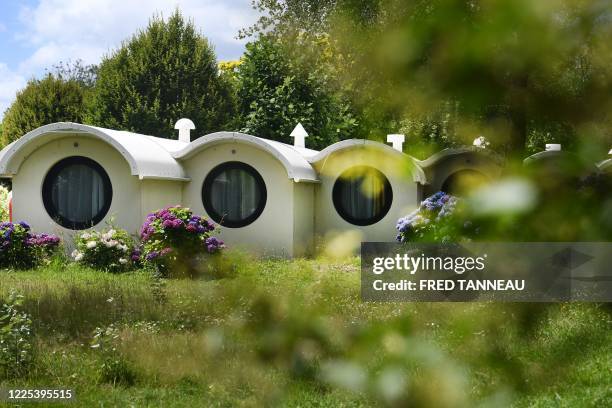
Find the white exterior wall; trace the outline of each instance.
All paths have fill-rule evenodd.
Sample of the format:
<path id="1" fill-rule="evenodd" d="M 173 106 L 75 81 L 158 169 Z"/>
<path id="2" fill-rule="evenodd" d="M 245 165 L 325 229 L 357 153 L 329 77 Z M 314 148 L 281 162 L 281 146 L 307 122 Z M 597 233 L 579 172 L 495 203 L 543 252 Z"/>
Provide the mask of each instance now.
<path id="1" fill-rule="evenodd" d="M 13 178 L 13 221 L 25 220 L 30 224 L 35 232 L 55 233 L 65 238 L 66 244 L 70 245 L 71 239 L 75 231 L 61 227 L 48 214 L 44 206 L 42 196 L 42 185 L 45 177 L 52 166 L 59 161 L 69 156 L 82 156 L 90 158 L 100 164 L 106 171 L 112 184 L 113 194 L 110 208 L 105 217 L 96 227 L 103 228 L 113 216 L 115 224 L 127 230 L 133 234 L 137 233 L 142 222 L 140 186 L 138 176 L 132 176 L 127 162 L 113 147 L 102 141 L 88 137 L 69 136 L 46 143 L 34 150 L 23 162 L 18 172 Z"/>
<path id="2" fill-rule="evenodd" d="M 141 187 L 141 195 L 140 222 L 142 223 L 148 214 L 152 212 L 168 206 L 182 205 L 182 191 L 184 182 L 167 180 L 144 179 L 140 181 Z"/>
<path id="3" fill-rule="evenodd" d="M 225 143 L 206 147 L 182 162 L 186 172 L 192 180 L 183 185 L 183 205 L 191 208 L 196 213 L 205 215 L 210 218 L 204 208 L 201 195 L 203 183 L 209 172 L 218 165 L 230 161 L 238 161 L 246 163 L 256 169 L 265 181 L 267 192 L 267 198 L 266 205 L 261 215 L 252 223 L 247 226 L 239 228 L 233 228 L 221 227 L 221 238 L 232 248 L 241 248 L 269 256 L 289 257 L 294 256 L 294 182 L 288 178 L 287 171 L 279 161 L 270 154 L 259 149 L 242 143 Z"/>
<path id="4" fill-rule="evenodd" d="M 420 201 L 418 185 L 413 179 L 411 163 L 408 159 L 403 159 L 377 151 L 363 148 L 359 149 L 348 149 L 334 153 L 314 164 L 322 183 L 317 186 L 318 190 L 315 195 L 315 233 L 318 239 L 327 240 L 346 232 L 358 233 L 361 237 L 361 241 L 394 241 L 396 233 L 395 226 L 399 218 L 406 215 L 415 209 Z M 361 165 L 370 166 L 379 170 L 386 176 L 391 185 L 393 193 L 393 201 L 390 209 L 383 219 L 376 223 L 368 226 L 356 226 L 344 220 L 335 209 L 332 196 L 333 187 L 338 177 L 346 170 L 352 167 Z"/>
<path id="5" fill-rule="evenodd" d="M 294 219 L 294 232 L 293 236 L 294 246 L 294 256 L 312 255 L 314 251 L 314 225 L 315 221 L 314 216 L 314 207 L 315 203 L 314 193 L 319 184 L 311 183 L 294 183 L 293 207 Z"/>

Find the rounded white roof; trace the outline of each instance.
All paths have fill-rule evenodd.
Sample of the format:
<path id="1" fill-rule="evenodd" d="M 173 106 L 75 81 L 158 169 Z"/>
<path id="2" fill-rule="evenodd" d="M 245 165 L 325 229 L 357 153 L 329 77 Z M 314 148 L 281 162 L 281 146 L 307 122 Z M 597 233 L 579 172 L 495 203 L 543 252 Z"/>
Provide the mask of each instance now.
<path id="1" fill-rule="evenodd" d="M 348 139 L 332 144 L 309 158 L 309 162 L 315 163 L 325 159 L 332 154 L 344 150 L 365 148 L 366 149 L 375 149 L 395 157 L 405 160 L 410 160 L 413 164 L 413 180 L 421 184 L 426 184 L 426 178 L 424 173 L 417 160 L 413 157 L 397 150 L 386 144 L 370 140 L 360 139 Z"/>
<path id="2" fill-rule="evenodd" d="M 547 150 L 538 152 L 529 156 L 522 161 L 526 165 L 536 162 L 536 161 L 553 157 L 564 157 L 572 153 L 564 151 L 552 150 Z"/>
<path id="3" fill-rule="evenodd" d="M 171 151 L 180 149 L 185 143 L 174 140 L 170 140 L 123 131 L 118 131 L 70 122 L 59 122 L 40 127 L 28 133 L 19 139 L 5 147 L 0 153 L 0 175 L 12 175 L 16 174 L 25 158 L 43 143 L 56 139 L 78 134 L 79 136 L 92 137 L 103 141 L 111 145 L 123 156 L 130 166 L 131 174 L 143 179 L 147 178 L 177 180 L 189 180 L 182 167 L 172 156 Z"/>
<path id="4" fill-rule="evenodd" d="M 431 156 L 423 160 L 417 162 L 423 167 L 430 167 L 447 158 L 468 153 L 480 154 L 487 157 L 498 164 L 502 164 L 503 160 L 501 156 L 494 152 L 488 149 L 474 146 L 466 146 L 462 147 L 452 148 L 447 148 L 437 152 Z"/>
<path id="5" fill-rule="evenodd" d="M 317 174 L 310 164 L 307 158 L 314 156 L 318 152 L 304 148 L 297 148 L 290 145 L 237 132 L 215 132 L 201 137 L 190 143 L 180 150 L 173 153 L 173 157 L 179 160 L 187 159 L 202 149 L 214 145 L 221 143 L 240 143 L 254 146 L 268 152 L 277 159 L 278 159 L 285 168 L 289 177 L 297 181 L 303 181 L 316 182 L 319 180 Z"/>
<path id="6" fill-rule="evenodd" d="M 597 167 L 602 171 L 608 171 L 612 170 L 612 159 L 607 159 L 597 164 Z"/>

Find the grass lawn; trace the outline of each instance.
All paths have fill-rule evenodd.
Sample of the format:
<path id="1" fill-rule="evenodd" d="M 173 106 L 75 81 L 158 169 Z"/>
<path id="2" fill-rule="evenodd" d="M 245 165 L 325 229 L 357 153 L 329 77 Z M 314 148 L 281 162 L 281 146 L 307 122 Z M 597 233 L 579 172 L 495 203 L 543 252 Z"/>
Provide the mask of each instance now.
<path id="1" fill-rule="evenodd" d="M 612 336 L 609 306 L 590 304 L 383 303 L 362 303 L 359 297 L 359 260 L 258 260 L 236 254 L 235 274 L 215 280 L 156 280 L 144 271 L 115 276 L 70 265 L 49 266 L 33 271 L 0 271 L 0 294 L 4 300 L 13 288 L 25 296 L 23 308 L 31 317 L 35 334 L 34 363 L 24 377 L 4 379 L 1 387 L 58 387 L 75 389 L 78 406 L 250 406 L 271 405 L 294 406 L 369 406 L 373 405 L 412 406 L 612 406 Z"/>

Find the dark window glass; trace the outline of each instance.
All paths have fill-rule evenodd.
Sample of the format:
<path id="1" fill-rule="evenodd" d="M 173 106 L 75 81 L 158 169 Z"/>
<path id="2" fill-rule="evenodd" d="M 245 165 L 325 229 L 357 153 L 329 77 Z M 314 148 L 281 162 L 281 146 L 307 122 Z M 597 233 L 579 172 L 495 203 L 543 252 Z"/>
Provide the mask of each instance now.
<path id="1" fill-rule="evenodd" d="M 101 221 L 109 210 L 112 198 L 112 187 L 108 175 L 102 167 L 94 161 L 85 157 L 74 156 L 61 160 L 52 167 L 45 178 L 43 185 L 43 201 L 48 214 L 59 224 L 66 228 L 75 229 L 85 229 L 93 226 Z"/>
<path id="2" fill-rule="evenodd" d="M 391 185 L 383 173 L 374 168 L 366 166 L 357 166 L 344 171 L 336 181 L 333 188 L 333 200 L 335 208 L 341 217 L 350 223 L 362 226 L 374 224 L 382 219 L 387 213 L 391 206 L 393 197 Z"/>
<path id="3" fill-rule="evenodd" d="M 255 221 L 262 213 L 266 203 L 267 197 L 266 187 L 263 178 L 253 167 L 241 162 L 226 162 L 214 168 L 207 176 L 204 182 L 202 193 L 203 204 L 207 212 L 213 220 L 223 226 L 234 228 L 243 227 Z"/>

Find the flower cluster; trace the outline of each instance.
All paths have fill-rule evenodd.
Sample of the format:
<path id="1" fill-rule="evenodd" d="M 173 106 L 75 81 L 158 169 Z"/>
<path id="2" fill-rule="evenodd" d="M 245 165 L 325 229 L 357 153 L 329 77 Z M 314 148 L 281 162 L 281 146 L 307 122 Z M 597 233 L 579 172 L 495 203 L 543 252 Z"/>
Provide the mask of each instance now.
<path id="1" fill-rule="evenodd" d="M 31 268 L 37 266 L 49 258 L 56 250 L 60 244 L 60 237 L 48 234 L 33 234 L 29 225 L 24 220 L 18 223 L 4 222 L 0 223 L 0 266 L 5 267 L 22 268 Z"/>
<path id="2" fill-rule="evenodd" d="M 402 242 L 412 241 L 416 239 L 431 238 L 435 239 L 439 237 L 441 231 L 448 232 L 448 222 L 453 214 L 455 214 L 457 205 L 459 201 L 456 197 L 440 191 L 422 201 L 419 207 L 414 211 L 405 217 L 399 219 L 395 228 L 398 230 L 397 241 Z M 441 236 L 442 240 L 451 237 Z"/>
<path id="3" fill-rule="evenodd" d="M 158 264 L 166 264 L 184 261 L 188 258 L 193 258 L 203 253 L 216 253 L 225 247 L 223 241 L 211 235 L 216 229 L 215 224 L 200 216 L 194 215 L 189 208 L 176 206 L 165 208 L 148 214 L 140 232 L 141 241 L 143 246 L 143 254 L 146 261 Z"/>
<path id="4" fill-rule="evenodd" d="M 26 245 L 31 246 L 38 246 L 44 248 L 55 248 L 59 246 L 60 242 L 60 238 L 58 236 L 51 234 L 47 234 L 43 233 L 41 234 L 31 234 L 29 238 L 26 241 Z"/>
<path id="5" fill-rule="evenodd" d="M 147 241 L 154 235 L 162 230 L 166 231 L 179 230 L 183 230 L 190 233 L 199 235 L 209 233 L 215 230 L 215 225 L 207 220 L 197 215 L 193 215 L 189 209 L 178 206 L 173 207 L 167 207 L 161 210 L 148 214 L 141 229 L 141 239 L 143 242 Z"/>
<path id="6" fill-rule="evenodd" d="M 130 269 L 140 260 L 140 256 L 135 256 L 134 243 L 127 231 L 112 227 L 102 231 L 93 230 L 84 232 L 75 238 L 76 249 L 72 252 L 72 256 L 75 261 L 96 269 L 112 272 L 122 272 Z"/>

